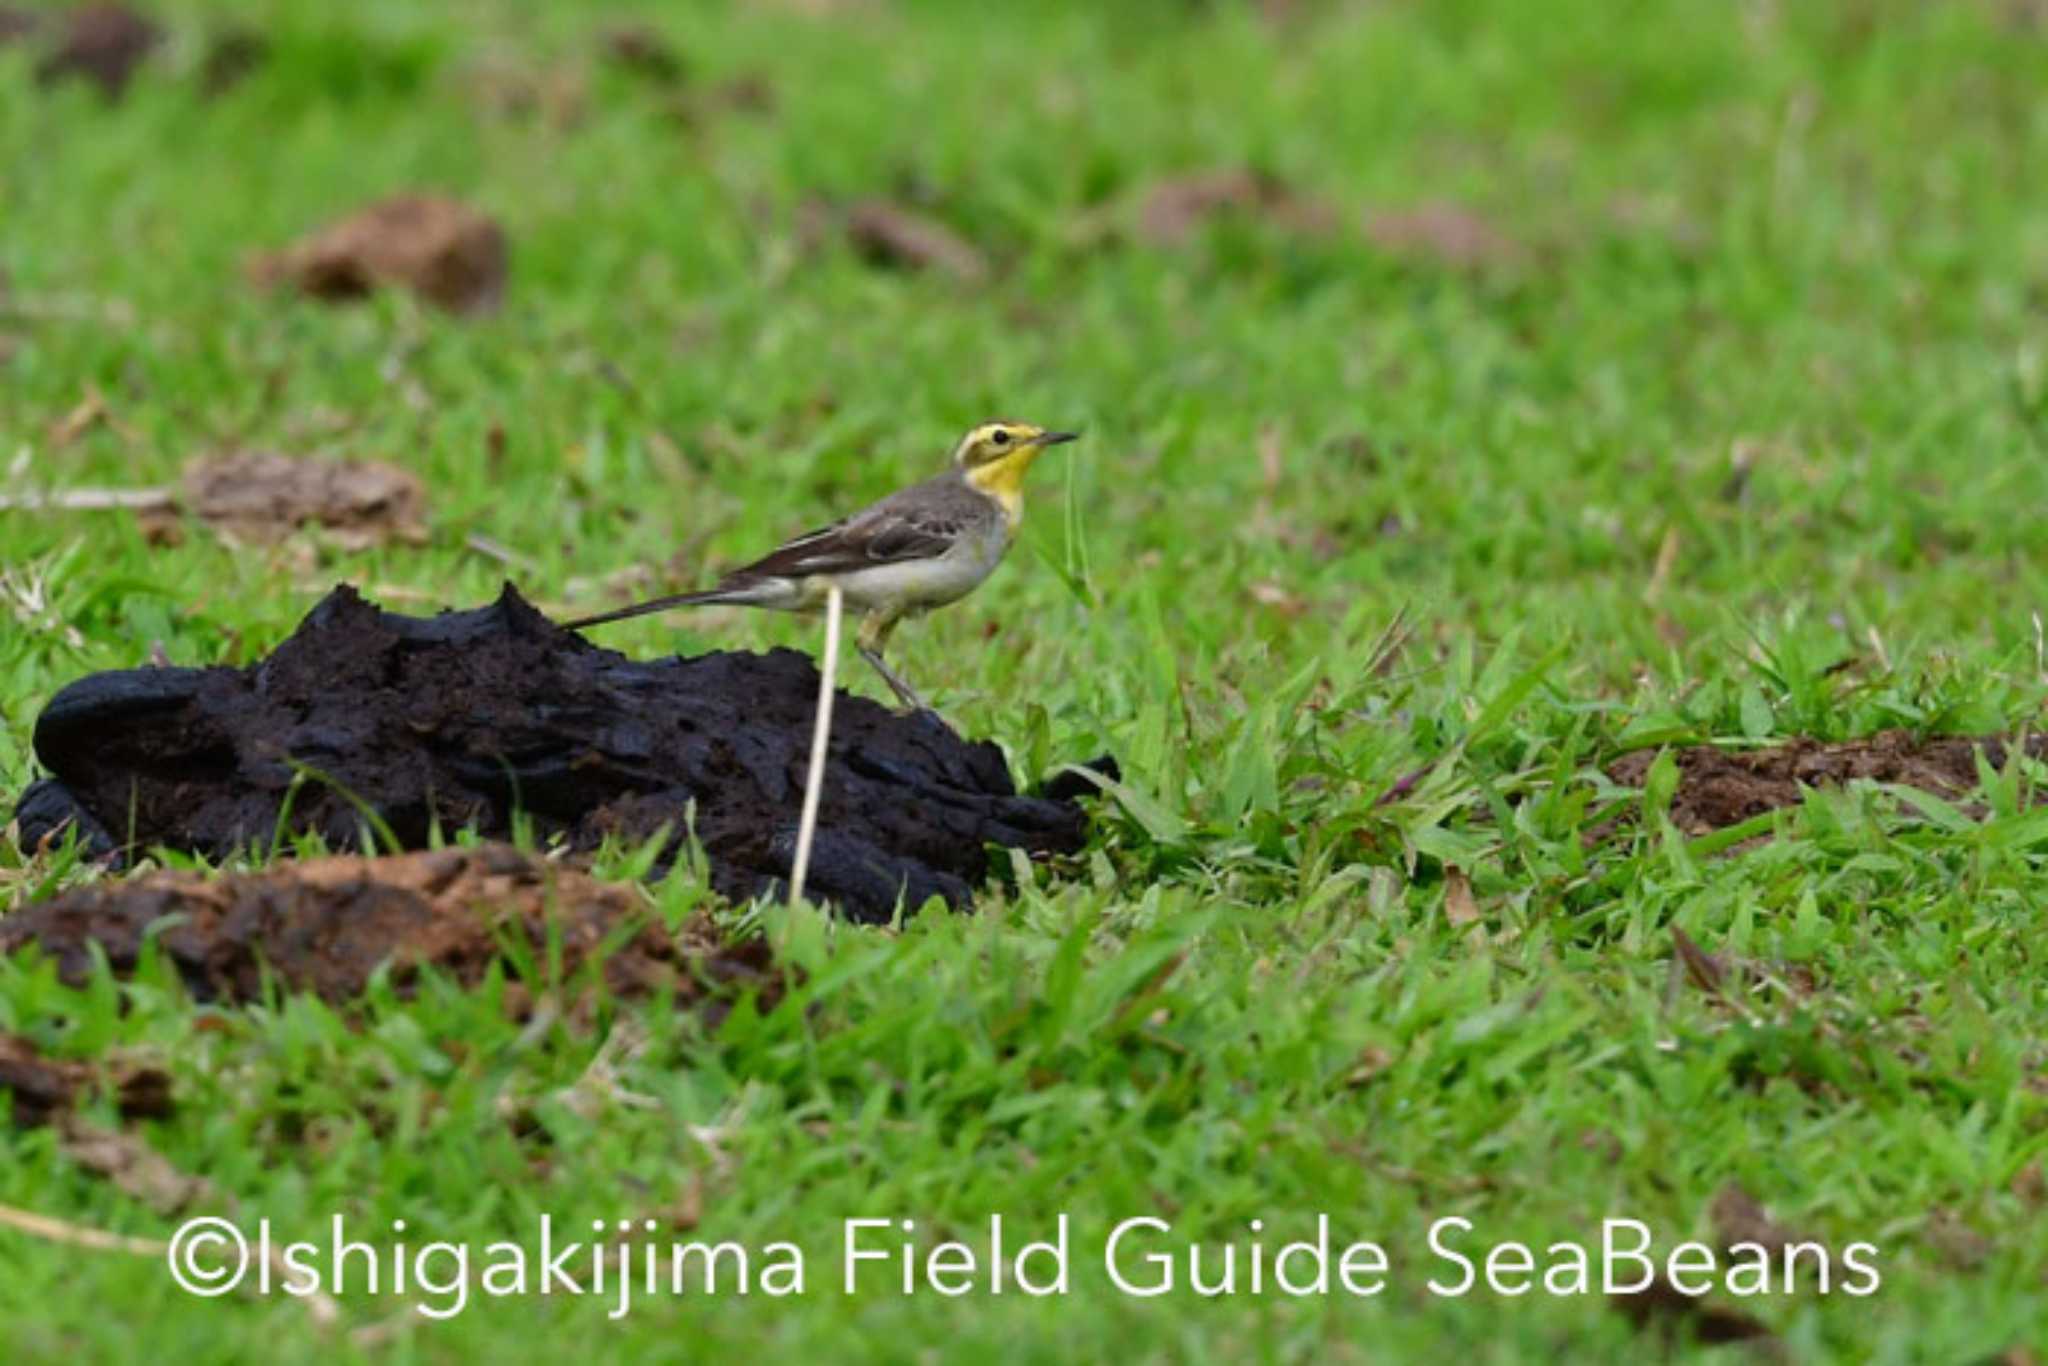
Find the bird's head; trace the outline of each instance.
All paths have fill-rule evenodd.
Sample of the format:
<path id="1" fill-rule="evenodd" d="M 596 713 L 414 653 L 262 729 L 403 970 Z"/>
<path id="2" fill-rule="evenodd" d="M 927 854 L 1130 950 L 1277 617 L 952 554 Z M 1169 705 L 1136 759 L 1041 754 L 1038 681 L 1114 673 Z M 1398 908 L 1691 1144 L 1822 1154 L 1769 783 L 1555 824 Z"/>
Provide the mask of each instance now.
<path id="1" fill-rule="evenodd" d="M 963 437 L 954 453 L 954 463 L 975 486 L 998 496 L 1014 493 L 1028 467 L 1045 448 L 1077 439 L 1078 432 L 1054 431 L 1023 422 L 993 421 L 976 426 Z"/>

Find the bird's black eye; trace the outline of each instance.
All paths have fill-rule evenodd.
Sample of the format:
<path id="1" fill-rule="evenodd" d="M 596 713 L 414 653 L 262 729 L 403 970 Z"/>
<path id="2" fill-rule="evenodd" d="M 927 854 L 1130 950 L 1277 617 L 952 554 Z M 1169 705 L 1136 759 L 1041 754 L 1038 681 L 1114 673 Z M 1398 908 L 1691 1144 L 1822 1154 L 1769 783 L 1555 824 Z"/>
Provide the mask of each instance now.
<path id="1" fill-rule="evenodd" d="M 1010 435 L 1007 430 L 998 428 L 990 436 L 991 444 L 1000 447 L 1008 444 L 1010 440 Z"/>

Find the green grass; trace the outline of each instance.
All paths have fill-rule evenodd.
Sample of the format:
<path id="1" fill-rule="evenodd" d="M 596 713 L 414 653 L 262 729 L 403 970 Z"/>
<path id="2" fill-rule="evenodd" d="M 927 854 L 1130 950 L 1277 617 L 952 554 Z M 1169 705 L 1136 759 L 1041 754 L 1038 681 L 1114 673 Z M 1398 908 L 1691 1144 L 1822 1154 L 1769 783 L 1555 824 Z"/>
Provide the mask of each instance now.
<path id="1" fill-rule="evenodd" d="M 2037 614 L 2048 599 L 2048 198 L 2048 40 L 2019 4 L 1858 0 L 1811 4 L 1313 3 L 1278 22 L 1228 3 L 704 5 L 652 8 L 702 85 L 762 75 L 776 107 L 677 120 L 662 94 L 595 61 L 596 6 L 286 6 L 165 5 L 173 40 L 117 107 L 78 86 L 36 89 L 24 49 L 0 49 L 0 465 L 10 486 L 144 485 L 227 445 L 388 458 L 421 472 L 433 497 L 429 547 L 150 548 L 125 514 L 0 515 L 0 803 L 27 785 L 35 713 L 70 678 L 165 653 L 181 664 L 253 660 L 341 578 L 404 611 L 485 601 L 508 571 L 464 545 L 476 533 L 517 549 L 521 589 L 559 612 L 609 604 L 595 581 L 637 563 L 674 587 L 932 469 L 957 431 L 991 414 L 1088 429 L 1037 471 L 1025 546 L 979 596 L 900 633 L 897 657 L 957 725 L 1005 744 L 1021 780 L 1109 750 L 1129 783 L 1069 876 L 1028 868 L 967 916 L 913 915 L 894 933 L 791 923 L 807 986 L 775 1012 L 740 1011 L 717 1035 L 652 1006 L 524 1031 L 485 993 L 374 999 L 358 1021 L 301 998 L 235 1012 L 193 1008 L 164 978 L 67 990 L 43 967 L 0 968 L 0 1024 L 69 1057 L 136 1049 L 168 1063 L 181 1107 L 148 1141 L 291 1238 L 345 1214 L 359 1239 L 488 1242 L 702 1204 L 694 1238 L 803 1244 L 811 1277 L 803 1297 L 643 1299 L 618 1323 L 596 1299 L 484 1300 L 440 1323 L 389 1297 L 346 1295 L 334 1329 L 288 1298 L 188 1299 L 154 1261 L 0 1236 L 0 1303 L 16 1359 L 455 1360 L 555 1347 L 607 1360 L 749 1351 L 765 1358 L 1623 1359 L 1647 1341 L 1597 1297 L 1431 1296 L 1430 1221 L 1469 1217 L 1475 1241 L 1589 1239 L 1609 1214 L 1693 1238 L 1731 1179 L 1817 1238 L 1878 1245 L 1881 1292 L 1749 1301 L 1799 1359 L 1964 1361 L 2023 1344 L 2042 1352 L 2048 1224 L 2014 1179 L 2048 1154 L 2048 985 L 2040 972 L 2048 835 L 2022 764 L 1959 810 L 1858 788 L 1772 816 L 1758 844 L 1692 843 L 1601 766 L 1649 744 L 2028 726 L 2046 694 Z M 334 310 L 247 288 L 242 262 L 371 197 L 419 184 L 460 192 L 503 220 L 515 263 L 501 315 L 458 322 L 394 297 Z M 1156 177 L 1248 163 L 1334 205 L 1341 216 L 1455 200 L 1519 247 L 1472 271 L 1256 221 L 1219 222 L 1177 249 L 1100 238 Z M 1318 1210 L 1395 1261 L 1379 1298 L 1129 1298 L 1106 1289 L 1095 1254 L 1110 1223 L 1145 1214 L 1210 1245 L 1301 1236 Z M 839 1220 L 912 1218 L 925 1245 L 1002 1215 L 1032 1238 L 1072 1215 L 1072 1295 L 839 1293 Z M 985 288 L 879 269 L 805 231 L 807 200 L 919 195 L 998 262 Z M 143 1237 L 174 1225 L 27 1132 L 6 1136 L 0 1202 Z M 807 624 L 709 613 L 623 624 L 607 641 L 637 652 L 815 643 Z M 274 60 L 223 100 L 195 94 L 204 35 L 237 16 L 271 33 Z M 581 79 L 579 119 L 508 115 L 479 98 L 479 63 Z M 1671 927 L 1769 971 L 1736 1010 L 1674 979 Z M 0 877 L 18 907 L 90 874 L 0 841 Z M 1488 943 L 1446 919 L 1447 864 L 1468 871 Z M 116 419 L 59 448 L 50 428 L 92 388 Z M 1975 1231 L 1989 1255 L 1963 1266 L 1944 1221 Z M 617 1086 L 578 1085 L 609 1039 Z M 674 914 L 703 896 L 680 881 L 651 891 Z"/>

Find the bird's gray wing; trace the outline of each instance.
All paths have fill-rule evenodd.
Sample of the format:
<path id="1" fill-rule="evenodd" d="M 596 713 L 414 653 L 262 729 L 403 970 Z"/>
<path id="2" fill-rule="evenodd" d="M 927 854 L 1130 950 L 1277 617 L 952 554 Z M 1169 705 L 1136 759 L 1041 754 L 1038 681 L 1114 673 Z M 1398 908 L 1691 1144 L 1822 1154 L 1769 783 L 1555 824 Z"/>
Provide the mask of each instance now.
<path id="1" fill-rule="evenodd" d="M 768 555 L 734 573 L 732 578 L 789 577 L 844 573 L 885 564 L 940 557 L 971 527 L 976 509 L 947 500 L 903 499 L 900 495 L 877 504 L 842 521 L 792 539 Z"/>

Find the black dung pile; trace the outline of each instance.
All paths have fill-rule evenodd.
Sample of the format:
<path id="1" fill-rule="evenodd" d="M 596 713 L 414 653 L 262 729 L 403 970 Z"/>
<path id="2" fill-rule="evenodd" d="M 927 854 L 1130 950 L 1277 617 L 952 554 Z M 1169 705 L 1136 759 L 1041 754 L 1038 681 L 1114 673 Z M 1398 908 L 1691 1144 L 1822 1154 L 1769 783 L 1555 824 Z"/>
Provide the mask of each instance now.
<path id="1" fill-rule="evenodd" d="M 112 857 L 159 845 L 221 857 L 291 832 L 316 831 L 337 849 L 356 846 L 368 811 L 405 847 L 424 847 L 434 826 L 507 838 L 519 812 L 543 840 L 562 835 L 573 850 L 593 849 L 609 834 L 640 842 L 666 826 L 677 849 L 691 828 L 707 853 L 714 888 L 736 898 L 771 890 L 789 873 L 819 680 L 811 658 L 790 650 L 637 661 L 595 646 L 551 623 L 509 587 L 492 606 L 423 620 L 385 612 L 337 587 L 269 658 L 250 668 L 156 668 L 93 674 L 58 693 L 36 723 L 36 756 L 53 775 L 25 792 L 16 814 L 25 848 L 74 821 L 95 853 Z M 986 873 L 990 843 L 1042 855 L 1077 851 L 1087 834 L 1079 780 L 1020 797 L 994 744 L 966 742 L 930 713 L 899 715 L 868 699 L 839 694 L 807 892 L 856 919 L 874 920 L 937 896 L 960 908 Z"/>

